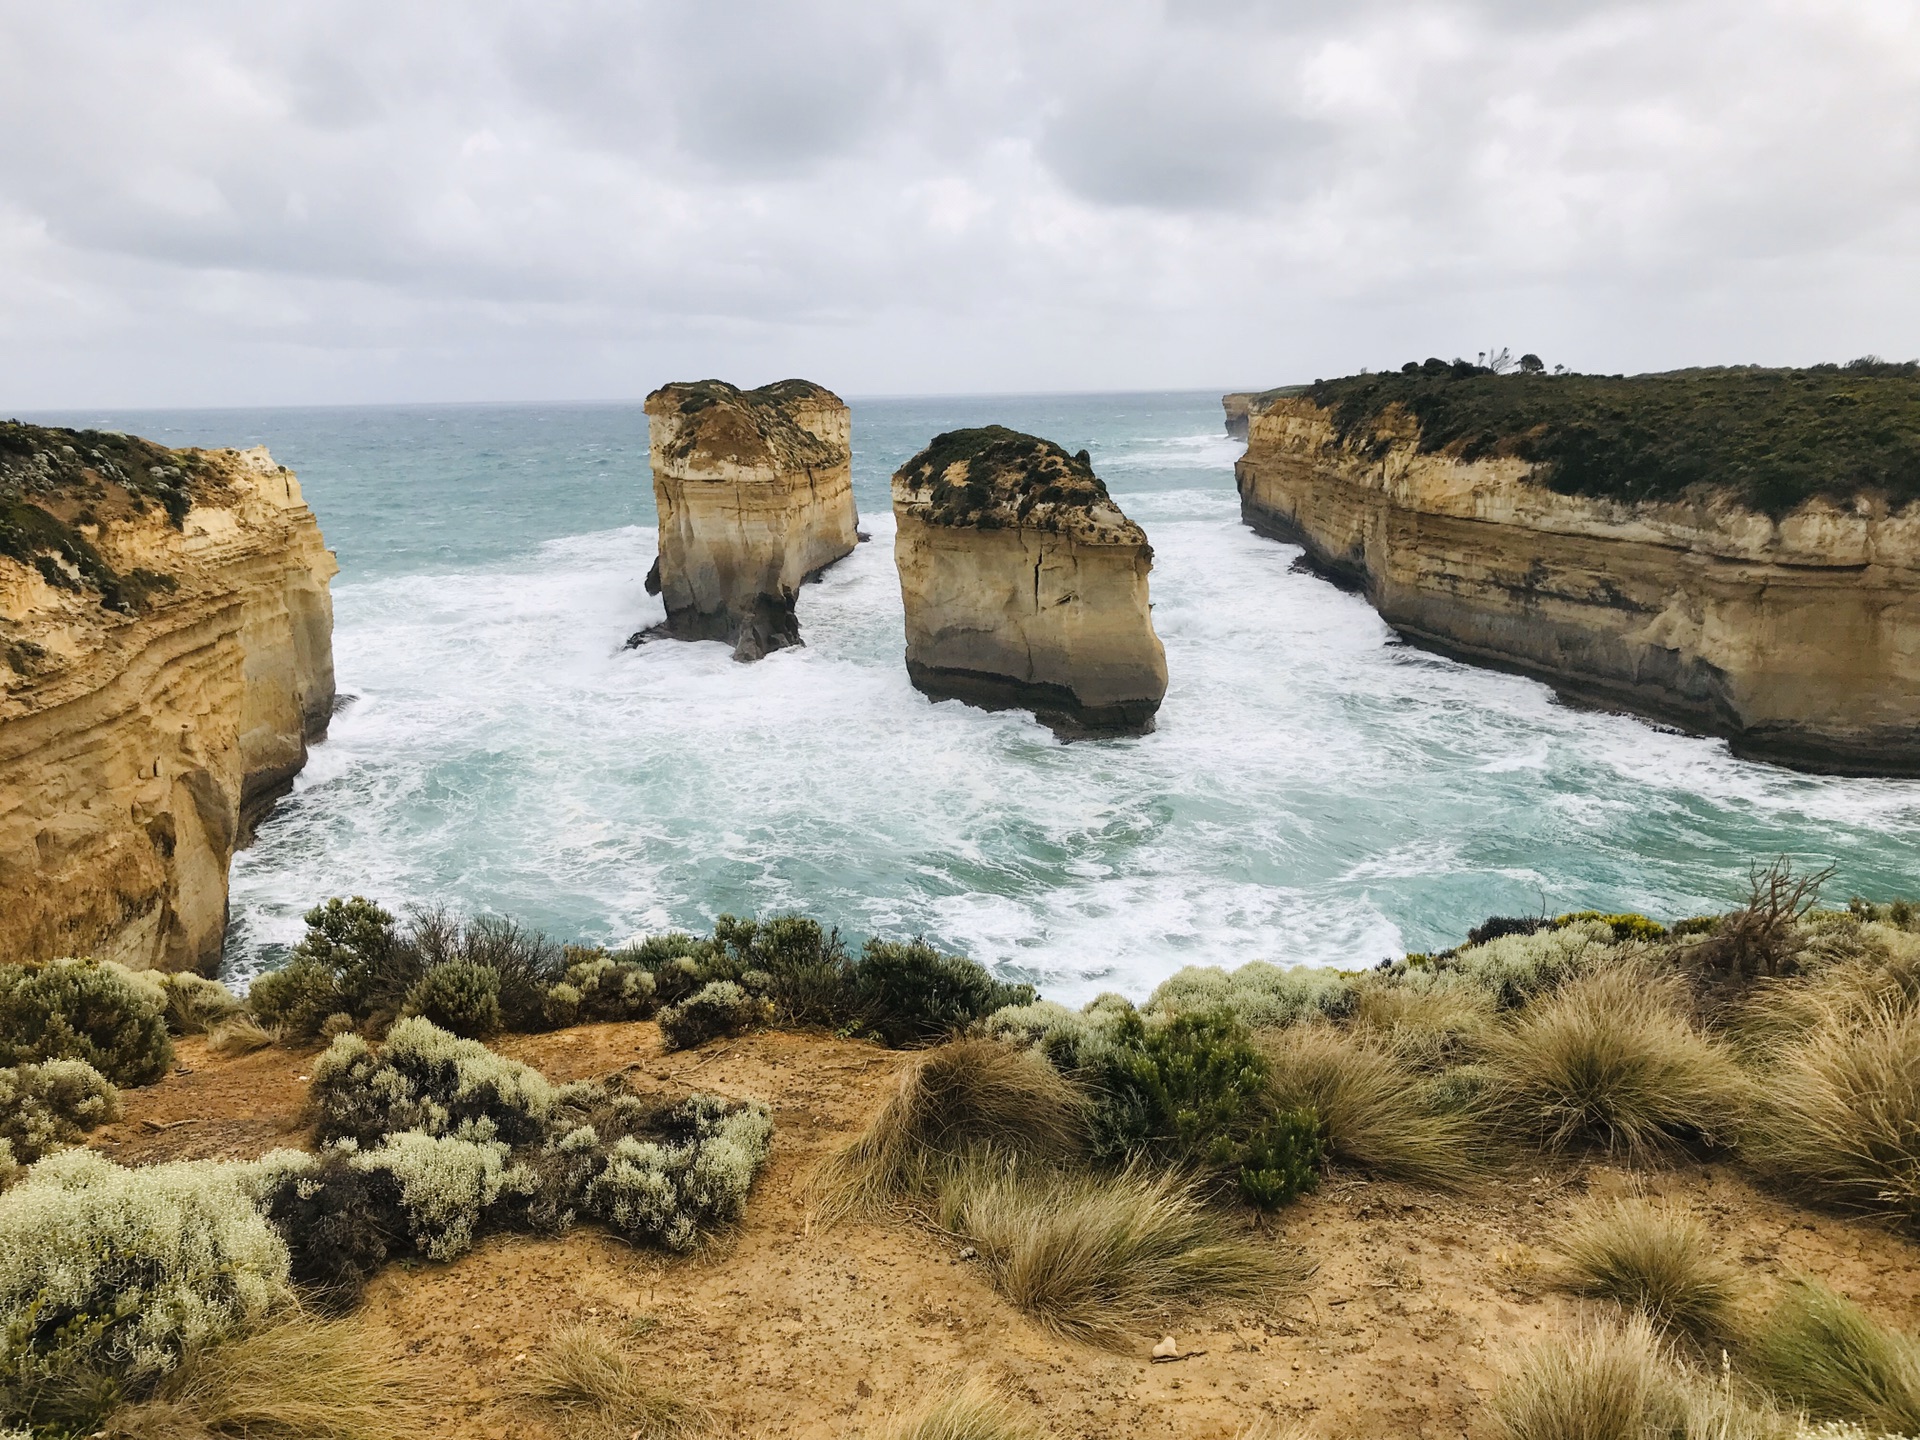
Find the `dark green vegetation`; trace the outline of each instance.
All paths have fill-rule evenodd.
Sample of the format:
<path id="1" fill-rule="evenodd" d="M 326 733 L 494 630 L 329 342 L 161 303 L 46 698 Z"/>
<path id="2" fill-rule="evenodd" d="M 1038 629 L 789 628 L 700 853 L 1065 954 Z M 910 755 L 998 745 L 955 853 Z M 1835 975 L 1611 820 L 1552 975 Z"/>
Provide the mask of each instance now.
<path id="1" fill-rule="evenodd" d="M 12 1066 L 52 1060 L 82 1060 L 116 1085 L 145 1085 L 161 1078 L 173 1061 L 165 1011 L 165 995 L 157 984 L 143 984 L 119 967 L 87 961 L 64 960 L 32 965 L 0 965 L 0 1065 Z"/>
<path id="2" fill-rule="evenodd" d="M 1305 396 L 1332 413 L 1341 442 L 1370 455 L 1382 455 L 1393 441 L 1375 428 L 1394 406 L 1417 422 L 1420 451 L 1453 453 L 1465 460 L 1504 455 L 1534 462 L 1541 482 L 1561 493 L 1633 501 L 1673 499 L 1697 487 L 1725 487 L 1750 507 L 1778 518 L 1808 499 L 1877 496 L 1898 508 L 1920 497 L 1920 364 L 1865 360 L 1800 369 L 1724 368 L 1623 377 L 1527 372 L 1499 374 L 1475 365 L 1431 359 L 1396 373 L 1365 374 L 1314 383 Z"/>
<path id="3" fill-rule="evenodd" d="M 936 524 L 969 524 L 983 529 L 1021 523 L 1059 529 L 1066 513 L 1110 499 L 1104 482 L 1093 472 L 1086 450 L 1070 455 L 1054 442 L 996 425 L 942 433 L 899 470 L 911 485 L 928 489 L 931 507 L 929 519 Z M 949 473 L 957 466 L 964 467 L 958 479 Z"/>
<path id="4" fill-rule="evenodd" d="M 460 920 L 441 910 L 416 912 L 404 922 L 358 897 L 330 900 L 307 914 L 308 933 L 285 966 L 255 981 L 250 1002 L 257 1017 L 295 1037 L 362 1028 L 376 1034 L 401 1016 L 423 1014 L 456 1033 L 481 1037 L 496 1030 L 539 1031 L 588 1020 L 649 1019 L 658 1013 L 669 1048 L 683 1048 L 768 1023 L 823 1026 L 898 1046 L 931 1043 L 1005 1006 L 1033 1000 L 1031 987 L 998 982 L 981 966 L 923 943 L 869 940 L 855 957 L 836 934 L 805 917 L 783 916 L 764 922 L 721 916 L 710 938 L 671 932 L 613 952 L 593 947 L 560 946 L 505 919 Z"/>
<path id="5" fill-rule="evenodd" d="M 194 452 L 176 452 L 134 437 L 104 432 L 61 429 L 0 421 L 0 554 L 35 567 L 49 584 L 61 589 L 97 591 L 105 608 L 128 613 L 142 611 L 156 593 L 177 588 L 173 577 L 141 568 L 122 576 L 109 565 L 77 526 L 102 523 L 99 512 L 140 514 L 156 503 L 178 529 L 192 505 L 192 484 L 204 471 L 204 462 Z M 62 519 L 55 508 L 73 511 L 72 519 Z M 32 664 L 13 666 L 26 674 Z"/>

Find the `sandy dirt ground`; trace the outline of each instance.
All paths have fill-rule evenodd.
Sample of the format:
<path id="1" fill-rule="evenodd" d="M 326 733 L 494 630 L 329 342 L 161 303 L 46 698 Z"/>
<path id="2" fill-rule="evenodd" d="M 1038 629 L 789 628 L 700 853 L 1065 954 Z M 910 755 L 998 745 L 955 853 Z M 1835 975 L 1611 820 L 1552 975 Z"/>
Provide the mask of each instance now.
<path id="1" fill-rule="evenodd" d="M 956 1240 L 898 1223 L 814 1224 L 805 1185 L 817 1162 L 859 1130 L 908 1056 L 819 1036 L 769 1032 L 669 1056 L 651 1024 L 613 1024 L 497 1040 L 495 1047 L 561 1081 L 623 1073 L 636 1091 L 672 1095 L 698 1089 L 773 1105 L 776 1143 L 740 1227 L 691 1258 L 634 1248 L 587 1227 L 558 1240 L 501 1235 L 454 1263 L 391 1266 L 370 1288 L 361 1313 L 392 1340 L 412 1376 L 445 1406 L 445 1437 L 556 1440 L 565 1433 L 512 1397 L 517 1369 L 555 1326 L 585 1321 L 626 1337 L 656 1383 L 709 1408 L 720 1435 L 814 1439 L 861 1436 L 945 1385 L 974 1374 L 990 1379 L 1060 1439 L 1241 1440 L 1297 1420 L 1315 1437 L 1486 1437 L 1492 1431 L 1481 1407 L 1516 1345 L 1579 1323 L 1584 1304 L 1552 1292 L 1540 1278 L 1545 1249 L 1569 1208 L 1590 1192 L 1663 1195 L 1701 1213 L 1731 1254 L 1758 1276 L 1816 1275 L 1905 1329 L 1920 1329 L 1920 1275 L 1913 1245 L 1869 1223 L 1808 1212 L 1773 1197 L 1736 1166 L 1695 1164 L 1643 1174 L 1584 1163 L 1504 1175 L 1459 1198 L 1337 1174 L 1266 1229 L 1268 1244 L 1306 1251 L 1320 1267 L 1307 1294 L 1260 1309 L 1229 1305 L 1141 1318 L 1141 1342 L 1125 1355 L 1059 1340 L 1001 1300 Z M 175 1074 L 126 1096 L 126 1115 L 92 1142 L 126 1164 L 201 1157 L 245 1158 L 305 1140 L 301 1113 L 313 1052 L 271 1048 L 229 1061 L 184 1040 Z M 1187 1359 L 1153 1364 L 1148 1350 L 1161 1333 L 1173 1333 Z"/>

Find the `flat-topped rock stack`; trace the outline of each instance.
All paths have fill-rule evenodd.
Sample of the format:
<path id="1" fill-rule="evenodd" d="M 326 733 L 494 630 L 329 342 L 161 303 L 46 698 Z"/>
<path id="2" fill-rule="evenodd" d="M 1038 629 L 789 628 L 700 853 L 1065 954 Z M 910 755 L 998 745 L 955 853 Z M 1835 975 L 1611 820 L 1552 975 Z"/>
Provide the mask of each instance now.
<path id="1" fill-rule="evenodd" d="M 795 607 L 799 586 L 854 549 L 858 536 L 850 470 L 850 416 L 841 398 L 810 381 L 788 380 L 747 391 L 717 380 L 665 385 L 647 397 L 651 462 L 659 519 L 659 558 L 647 586 L 666 603 L 665 635 L 688 640 L 720 639 L 735 646 L 735 659 L 754 660 L 775 649 L 801 644 Z"/>
<path id="2" fill-rule="evenodd" d="M 904 600 L 909 676 L 924 693 L 994 708 L 1027 708 L 1064 736 L 1150 732 L 1168 682 L 1164 651 L 1151 622 L 1148 581 L 1153 555 L 1146 534 L 1115 505 L 1083 451 L 1073 456 L 1049 441 L 998 426 L 943 433 L 893 475 L 892 494 L 897 523 L 896 558 Z"/>

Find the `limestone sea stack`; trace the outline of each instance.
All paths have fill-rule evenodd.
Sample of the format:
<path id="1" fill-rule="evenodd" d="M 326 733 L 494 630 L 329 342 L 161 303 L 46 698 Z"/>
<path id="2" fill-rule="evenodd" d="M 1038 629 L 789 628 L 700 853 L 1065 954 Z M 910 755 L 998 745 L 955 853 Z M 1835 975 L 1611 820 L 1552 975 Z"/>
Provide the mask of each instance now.
<path id="1" fill-rule="evenodd" d="M 998 426 L 942 434 L 892 476 L 892 499 L 897 522 L 896 557 L 904 602 L 909 676 L 924 693 L 994 708 L 1028 708 L 1063 736 L 1150 732 L 1168 682 L 1164 650 L 1152 626 L 1148 582 L 1153 553 L 1143 530 L 1121 513 L 1084 452 L 1072 456 L 1052 442 Z"/>
<path id="2" fill-rule="evenodd" d="M 665 385 L 647 397 L 651 466 L 659 519 L 659 556 L 647 589 L 662 596 L 666 609 L 665 635 L 688 640 L 720 639 L 735 646 L 735 659 L 754 660 L 775 649 L 801 644 L 795 606 L 800 586 L 853 550 L 859 537 L 850 470 L 850 417 L 847 405 L 829 390 L 805 380 L 788 380 L 747 391 L 717 380 Z"/>
<path id="3" fill-rule="evenodd" d="M 140 968 L 213 970 L 225 936 L 229 859 L 306 762 L 308 745 L 325 736 L 334 702 L 329 581 L 338 569 L 294 476 L 265 451 L 173 451 L 132 437 L 0 423 L 0 962 L 89 953 Z"/>
<path id="4" fill-rule="evenodd" d="M 1460 658 L 1536 676 L 1579 702 L 1623 709 L 1728 739 L 1736 753 L 1822 772 L 1920 776 L 1920 445 L 1920 375 L 1913 366 L 1869 362 L 1782 372 L 1743 368 L 1639 377 L 1506 375 L 1436 360 L 1400 372 L 1330 381 L 1250 408 L 1248 449 L 1236 468 L 1244 519 L 1258 531 L 1303 546 L 1310 566 L 1365 595 L 1404 639 Z"/>

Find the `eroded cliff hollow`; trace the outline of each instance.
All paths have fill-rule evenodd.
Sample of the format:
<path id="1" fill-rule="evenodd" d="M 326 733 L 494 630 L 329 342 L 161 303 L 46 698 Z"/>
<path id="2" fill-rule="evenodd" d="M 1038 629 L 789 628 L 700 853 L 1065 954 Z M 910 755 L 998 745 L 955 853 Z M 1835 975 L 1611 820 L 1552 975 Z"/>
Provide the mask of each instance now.
<path id="1" fill-rule="evenodd" d="M 1063 735 L 1149 732 L 1168 683 L 1164 651 L 1152 626 L 1148 586 L 1153 553 L 1145 535 L 1114 503 L 1083 452 L 1073 457 L 1049 441 L 996 426 L 942 434 L 892 476 L 892 497 L 897 522 L 896 557 L 904 601 L 909 675 L 922 692 L 991 707 L 1028 708 Z"/>
<path id="2" fill-rule="evenodd" d="M 127 436 L 0 424 L 0 962 L 90 953 L 137 967 L 213 969 L 225 935 L 228 861 L 305 762 L 308 744 L 325 735 L 334 699 L 329 582 L 337 568 L 293 475 L 262 450 L 173 451 Z"/>
<path id="3" fill-rule="evenodd" d="M 840 397 L 811 382 L 792 379 L 745 392 L 719 380 L 663 386 L 647 397 L 651 463 L 659 520 L 659 557 L 647 589 L 662 596 L 668 616 L 663 631 L 674 639 L 719 639 L 734 645 L 736 659 L 754 660 L 774 649 L 801 644 L 795 606 L 800 586 L 852 550 L 859 539 L 850 472 L 850 415 Z"/>
<path id="4" fill-rule="evenodd" d="M 1302 545 L 1312 566 L 1360 591 L 1407 640 L 1469 660 L 1534 675 L 1570 696 L 1727 737 L 1737 752 L 1825 772 L 1920 775 L 1920 509 L 1901 488 L 1920 485 L 1920 469 L 1901 460 L 1920 427 L 1861 423 L 1853 416 L 1879 407 L 1895 419 L 1912 409 L 1913 377 L 1787 372 L 1691 372 L 1659 377 L 1501 377 L 1432 361 L 1425 373 L 1332 383 L 1252 409 L 1248 450 L 1235 468 L 1245 520 L 1257 530 Z"/>

